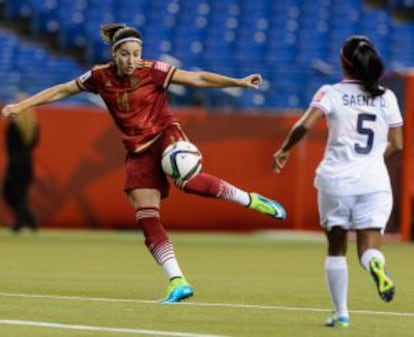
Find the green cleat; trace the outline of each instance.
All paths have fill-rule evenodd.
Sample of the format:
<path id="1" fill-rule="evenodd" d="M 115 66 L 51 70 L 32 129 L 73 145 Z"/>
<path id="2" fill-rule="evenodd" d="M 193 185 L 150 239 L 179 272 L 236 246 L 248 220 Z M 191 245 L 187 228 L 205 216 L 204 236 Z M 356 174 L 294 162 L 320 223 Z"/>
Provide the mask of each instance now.
<path id="1" fill-rule="evenodd" d="M 249 193 L 250 199 L 250 203 L 248 206 L 248 208 L 255 210 L 259 212 L 270 216 L 274 218 L 284 220 L 286 217 L 286 212 L 282 205 L 275 201 L 267 198 L 259 194 L 255 193 Z"/>
<path id="2" fill-rule="evenodd" d="M 386 270 L 385 271 L 384 263 L 377 258 L 373 257 L 369 264 L 371 274 L 377 286 L 378 292 L 380 296 L 385 302 L 389 302 L 393 299 L 395 292 L 395 286 L 393 281 L 390 277 Z"/>
<path id="3" fill-rule="evenodd" d="M 328 318 L 325 323 L 325 326 L 328 327 L 340 327 L 344 328 L 349 327 L 350 323 L 350 321 L 349 317 L 344 316 L 340 316 L 338 317 L 335 313 L 333 316 Z"/>
<path id="4" fill-rule="evenodd" d="M 183 300 L 192 296 L 193 296 L 194 292 L 192 286 L 188 283 L 184 277 L 178 277 L 171 280 L 170 281 L 167 291 L 167 297 L 163 298 L 164 299 L 159 300 L 159 303 L 166 303 L 164 304 L 173 303 L 177 303 Z"/>

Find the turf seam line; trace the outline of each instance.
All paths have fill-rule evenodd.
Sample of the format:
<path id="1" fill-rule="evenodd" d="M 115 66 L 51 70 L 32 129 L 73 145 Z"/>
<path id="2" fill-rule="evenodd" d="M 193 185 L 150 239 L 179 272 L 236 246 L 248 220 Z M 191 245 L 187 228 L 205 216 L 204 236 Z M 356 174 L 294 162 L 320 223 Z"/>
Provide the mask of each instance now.
<path id="1" fill-rule="evenodd" d="M 203 307 L 214 307 L 237 308 L 253 309 L 264 310 L 297 311 L 322 312 L 332 312 L 332 309 L 328 309 L 307 307 L 300 307 L 273 305 L 245 304 L 232 303 L 192 302 L 185 302 L 174 304 L 168 304 L 171 305 L 198 306 Z M 160 305 L 158 301 L 145 300 L 139 299 L 124 299 L 93 297 L 71 296 L 36 294 L 12 293 L 0 292 L 0 297 L 13 297 L 32 298 L 56 300 L 88 301 L 105 302 L 124 303 L 153 304 Z M 414 312 L 390 312 L 384 311 L 362 310 L 350 310 L 350 313 L 366 315 L 392 316 L 409 317 L 414 317 Z"/>
<path id="2" fill-rule="evenodd" d="M 159 336 L 184 337 L 227 337 L 229 336 L 218 335 L 204 334 L 184 332 L 162 331 L 158 330 L 140 329 L 132 328 L 121 328 L 111 327 L 95 326 L 72 324 L 70 324 L 51 322 L 29 321 L 23 320 L 0 320 L 0 325 L 6 325 L 25 326 L 36 327 L 51 328 L 73 330 L 86 331 L 109 332 L 144 335 Z"/>

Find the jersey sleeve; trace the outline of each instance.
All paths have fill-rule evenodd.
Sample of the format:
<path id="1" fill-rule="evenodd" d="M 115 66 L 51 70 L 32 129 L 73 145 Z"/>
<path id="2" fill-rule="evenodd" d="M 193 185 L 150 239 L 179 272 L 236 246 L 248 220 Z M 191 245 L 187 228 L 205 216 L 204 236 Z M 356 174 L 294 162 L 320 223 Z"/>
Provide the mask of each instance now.
<path id="1" fill-rule="evenodd" d="M 388 89 L 386 93 L 387 97 L 387 100 L 389 107 L 387 116 L 386 116 L 389 127 L 398 127 L 403 125 L 403 121 L 398 103 L 395 93 Z"/>
<path id="2" fill-rule="evenodd" d="M 328 92 L 329 94 L 330 85 L 325 85 L 321 87 L 320 87 L 316 93 L 314 95 L 310 104 L 310 108 L 311 107 L 317 108 L 321 110 L 327 115 L 331 112 L 332 107 L 332 103 L 330 98 L 329 97 Z"/>
<path id="3" fill-rule="evenodd" d="M 155 84 L 165 89 L 169 86 L 171 79 L 173 75 L 177 68 L 167 63 L 159 61 L 155 61 L 152 66 L 151 71 L 152 78 Z"/>
<path id="4" fill-rule="evenodd" d="M 98 83 L 96 80 L 96 76 L 94 76 L 94 73 L 91 69 L 80 76 L 76 79 L 76 83 L 81 90 L 96 93 L 98 92 Z"/>

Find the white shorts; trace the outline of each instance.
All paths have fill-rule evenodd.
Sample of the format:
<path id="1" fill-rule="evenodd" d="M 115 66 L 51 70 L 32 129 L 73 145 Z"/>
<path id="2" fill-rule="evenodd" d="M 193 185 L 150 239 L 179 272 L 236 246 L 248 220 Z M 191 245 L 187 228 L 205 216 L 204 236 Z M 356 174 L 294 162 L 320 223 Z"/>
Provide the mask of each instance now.
<path id="1" fill-rule="evenodd" d="M 346 230 L 356 230 L 374 228 L 380 229 L 383 234 L 387 223 L 393 206 L 393 198 L 391 192 L 377 192 L 359 195 L 345 196 L 337 196 L 318 191 L 318 206 L 321 226 L 328 231 L 335 226 L 339 226 Z"/>

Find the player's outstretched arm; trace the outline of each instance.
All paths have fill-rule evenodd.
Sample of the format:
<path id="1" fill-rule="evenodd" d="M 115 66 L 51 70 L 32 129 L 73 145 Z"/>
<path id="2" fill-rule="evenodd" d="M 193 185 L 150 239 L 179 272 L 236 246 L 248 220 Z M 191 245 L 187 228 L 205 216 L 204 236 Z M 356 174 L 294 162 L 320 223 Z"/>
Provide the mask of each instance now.
<path id="1" fill-rule="evenodd" d="M 273 158 L 273 171 L 276 173 L 280 173 L 285 166 L 289 156 L 289 150 L 303 138 L 307 133 L 318 121 L 324 117 L 324 113 L 320 109 L 310 107 L 305 113 L 295 124 L 290 131 L 288 135 L 284 141 L 281 147 L 274 153 Z"/>
<path id="2" fill-rule="evenodd" d="M 172 79 L 172 83 L 189 86 L 201 87 L 214 88 L 237 87 L 245 87 L 249 88 L 258 89 L 263 80 L 260 74 L 251 74 L 243 78 L 235 78 L 211 72 L 201 71 L 188 71 L 177 69 L 174 73 Z"/>
<path id="3" fill-rule="evenodd" d="M 72 95 L 80 92 L 81 90 L 77 85 L 75 80 L 73 80 L 68 82 L 56 85 L 43 90 L 38 93 L 23 100 L 17 103 L 5 105 L 1 111 L 1 117 L 8 117 L 12 118 L 18 115 L 22 111 L 37 105 L 42 105 L 54 102 L 65 98 Z"/>

